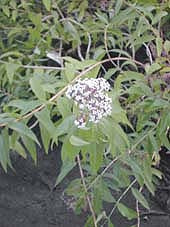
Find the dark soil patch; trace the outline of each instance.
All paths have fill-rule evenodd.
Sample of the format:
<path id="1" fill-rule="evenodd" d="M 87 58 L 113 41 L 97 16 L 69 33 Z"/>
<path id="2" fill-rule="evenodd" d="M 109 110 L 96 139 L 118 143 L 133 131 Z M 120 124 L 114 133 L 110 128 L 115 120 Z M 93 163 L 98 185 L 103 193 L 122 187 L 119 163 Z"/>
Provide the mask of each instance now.
<path id="1" fill-rule="evenodd" d="M 48 156 L 41 151 L 39 151 L 38 164 L 36 167 L 30 158 L 25 160 L 18 156 L 13 157 L 13 164 L 16 172 L 9 170 L 8 174 L 5 174 L 1 168 L 0 171 L 0 227 L 73 227 L 84 227 L 85 219 L 86 214 L 82 214 L 81 216 L 76 216 L 72 210 L 67 207 L 62 198 L 62 193 L 64 189 L 68 184 L 71 179 L 79 174 L 76 168 L 53 192 L 52 190 L 53 186 L 60 169 L 61 163 L 59 151 L 50 152 Z M 170 227 L 170 219 L 168 211 L 160 208 L 155 202 L 151 201 L 151 208 L 152 212 L 144 214 L 141 218 L 141 223 L 140 227 Z M 136 221 L 130 223 L 116 212 L 114 213 L 112 220 L 116 227 L 129 227 L 133 224 L 136 224 Z M 129 206 L 133 207 L 135 201 L 133 199 L 129 194 L 123 202 Z M 155 195 L 159 198 L 159 194 Z"/>
<path id="2" fill-rule="evenodd" d="M 33 163 L 30 159 L 25 160 L 19 157 L 14 157 L 13 164 L 16 172 L 9 171 L 6 175 L 1 168 L 0 173 L 0 227 L 65 227 L 63 226 L 78 227 L 83 226 L 84 219 L 77 216 L 70 210 L 66 206 L 61 198 L 62 193 L 68 182 L 70 177 L 66 179 L 64 183 L 60 186 L 53 192 L 50 192 L 54 184 L 60 168 L 60 163 L 59 155 L 56 150 L 56 152 L 51 152 L 48 156 L 41 152 L 39 152 L 38 165 L 36 168 Z"/>

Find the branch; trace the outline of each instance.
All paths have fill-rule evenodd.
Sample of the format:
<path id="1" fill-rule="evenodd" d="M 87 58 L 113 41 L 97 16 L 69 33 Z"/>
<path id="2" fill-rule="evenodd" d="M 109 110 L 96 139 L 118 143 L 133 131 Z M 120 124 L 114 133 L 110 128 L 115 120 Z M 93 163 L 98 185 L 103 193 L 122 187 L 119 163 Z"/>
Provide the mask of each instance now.
<path id="1" fill-rule="evenodd" d="M 85 182 L 83 171 L 81 164 L 80 158 L 78 154 L 77 156 L 77 159 L 80 172 L 81 178 L 83 185 L 86 196 L 86 197 L 89 207 L 90 210 L 93 218 L 93 220 L 95 227 L 97 227 L 97 223 L 95 213 L 92 206 L 90 198 L 88 194 L 88 190 Z"/>
<path id="2" fill-rule="evenodd" d="M 145 67 L 142 63 L 135 60 L 124 57 L 114 57 L 116 58 L 107 59 L 100 61 L 92 65 L 91 65 L 81 72 L 66 86 L 48 100 L 47 103 L 55 101 L 58 98 L 65 92 L 70 84 L 72 84 L 78 79 L 85 75 L 93 69 L 102 64 L 110 61 L 110 60 L 114 61 L 115 60 L 131 60 L 135 63 L 139 65 L 144 68 Z M 20 118 L 15 119 L 15 122 L 17 122 L 30 117 L 34 114 L 40 111 L 44 108 L 45 108 L 46 104 L 42 104 L 42 105 L 36 108 L 29 113 L 20 117 Z M 1 125 L 0 123 L 0 127 L 3 127 L 7 125 L 7 123 L 2 123 Z M 54 67 L 53 68 L 57 69 L 55 68 L 59 69 L 60 68 Z M 27 66 L 30 67 L 32 66 Z"/>

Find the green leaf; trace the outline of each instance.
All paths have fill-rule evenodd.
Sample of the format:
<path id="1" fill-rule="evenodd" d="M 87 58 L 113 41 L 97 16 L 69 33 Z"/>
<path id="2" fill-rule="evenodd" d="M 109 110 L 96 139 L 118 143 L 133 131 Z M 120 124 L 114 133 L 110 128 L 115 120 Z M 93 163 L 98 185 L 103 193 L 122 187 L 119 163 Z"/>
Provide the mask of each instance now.
<path id="1" fill-rule="evenodd" d="M 85 146 L 90 144 L 90 143 L 76 136 L 72 135 L 69 140 L 72 145 L 75 146 Z"/>
<path id="2" fill-rule="evenodd" d="M 99 144 L 94 144 L 94 143 L 88 146 L 88 150 L 90 155 L 90 165 L 92 169 L 92 171 L 95 175 L 101 166 L 103 162 L 103 156 L 104 150 L 104 146 L 102 146 L 102 144 L 98 145 Z"/>
<path id="3" fill-rule="evenodd" d="M 162 38 L 158 37 L 156 39 L 156 45 L 157 53 L 158 57 L 160 57 L 163 49 L 163 42 Z"/>
<path id="4" fill-rule="evenodd" d="M 148 75 L 150 75 L 155 72 L 161 69 L 161 66 L 157 63 L 153 63 L 153 64 L 146 69 L 145 69 Z"/>
<path id="5" fill-rule="evenodd" d="M 57 106 L 59 110 L 59 111 L 61 114 L 63 118 L 65 118 L 70 115 L 71 115 L 71 110 L 72 104 L 68 98 L 64 97 L 60 97 L 57 102 Z"/>
<path id="6" fill-rule="evenodd" d="M 61 135 L 68 134 L 70 131 L 74 126 L 74 121 L 75 117 L 72 115 L 67 117 L 58 125 L 58 126 L 56 130 L 56 137 L 63 136 Z"/>
<path id="7" fill-rule="evenodd" d="M 69 161 L 74 162 L 77 155 L 79 154 L 80 150 L 79 148 L 72 145 L 69 140 L 67 136 L 63 142 L 63 144 L 61 152 L 61 158 L 63 162 L 63 163 L 67 161 Z"/>
<path id="8" fill-rule="evenodd" d="M 35 76 L 31 78 L 30 81 L 30 85 L 32 90 L 38 99 L 43 100 L 41 101 L 45 101 L 46 100 L 46 96 L 45 92 L 42 87 L 41 85 L 41 81 L 40 78 L 39 78 Z"/>
<path id="9" fill-rule="evenodd" d="M 42 0 L 44 5 L 49 12 L 51 8 L 51 0 Z"/>
<path id="10" fill-rule="evenodd" d="M 108 221 L 108 227 L 114 227 L 114 226 L 110 219 Z"/>
<path id="11" fill-rule="evenodd" d="M 71 37 L 72 35 L 72 38 L 78 42 L 79 43 L 80 43 L 80 39 L 79 34 L 76 28 L 70 21 L 66 20 L 64 22 L 64 28 L 65 32 L 67 32 Z"/>
<path id="12" fill-rule="evenodd" d="M 122 215 L 122 216 L 127 217 L 128 220 L 131 220 L 137 217 L 137 213 L 133 210 L 129 208 L 123 204 L 122 203 L 118 203 L 117 207 L 119 211 Z"/>
<path id="13" fill-rule="evenodd" d="M 145 81 L 144 75 L 140 73 L 131 71 L 128 71 L 124 72 L 125 73 L 119 75 L 115 81 L 115 82 L 114 86 L 116 90 L 119 90 L 121 87 L 121 83 L 126 81 L 130 81 L 134 80 L 138 81 L 142 80 L 140 81 Z"/>
<path id="14" fill-rule="evenodd" d="M 118 14 L 120 10 L 122 5 L 123 5 L 123 0 L 120 0 L 116 1 L 115 11 L 115 15 L 117 15 Z"/>
<path id="15" fill-rule="evenodd" d="M 16 141 L 14 149 L 16 152 L 24 158 L 26 159 L 27 157 L 27 155 L 24 148 L 23 147 L 20 143 L 21 142 Z"/>
<path id="16" fill-rule="evenodd" d="M 76 76 L 76 70 L 75 66 L 69 63 L 66 63 L 65 66 L 64 74 L 68 82 L 71 82 Z"/>
<path id="17" fill-rule="evenodd" d="M 8 17 L 10 17 L 10 11 L 8 6 L 6 5 L 2 5 L 2 9 L 4 14 Z"/>
<path id="18" fill-rule="evenodd" d="M 167 54 L 170 52 L 170 41 L 168 40 L 166 40 L 164 44 L 164 48 Z"/>
<path id="19" fill-rule="evenodd" d="M 152 21 L 152 25 L 154 25 L 159 22 L 161 21 L 162 17 L 164 17 L 169 13 L 165 11 L 163 11 L 161 10 L 160 12 L 155 14 L 155 16 Z"/>
<path id="20" fill-rule="evenodd" d="M 12 129 L 13 129 L 13 130 L 18 132 L 22 135 L 24 135 L 28 137 L 29 138 L 34 141 L 40 146 L 40 144 L 33 132 L 24 124 L 20 122 L 9 122 L 11 123 L 7 126 Z"/>
<path id="21" fill-rule="evenodd" d="M 6 73 L 7 71 L 7 76 L 9 80 L 10 84 L 12 84 L 14 75 L 16 71 L 19 67 L 19 65 L 11 63 L 5 63 Z"/>
<path id="22" fill-rule="evenodd" d="M 43 125 L 43 124 L 40 123 L 39 126 L 40 124 L 40 129 L 42 141 L 44 146 L 45 152 L 47 155 L 48 153 L 49 147 L 51 139 L 51 135 L 50 134 L 47 130 Z"/>
<path id="23" fill-rule="evenodd" d="M 41 103 L 39 100 L 23 100 L 19 99 L 17 100 L 13 100 L 11 101 L 6 105 L 10 106 L 15 107 L 21 110 L 22 110 L 21 113 L 23 115 L 31 111 L 42 104 Z"/>
<path id="24" fill-rule="evenodd" d="M 36 165 L 37 163 L 37 154 L 35 142 L 33 141 L 29 138 L 25 136 L 22 136 L 22 140 L 24 144 L 31 156 L 35 163 Z"/>
<path id="25" fill-rule="evenodd" d="M 137 190 L 138 189 L 133 188 L 131 189 L 133 194 L 136 199 L 137 200 L 147 209 L 149 210 L 149 208 L 150 210 L 149 205 L 146 199 L 145 198 L 142 194 L 142 193 Z"/>
<path id="26" fill-rule="evenodd" d="M 9 149 L 6 145 L 6 141 L 4 140 L 8 139 L 8 137 L 4 137 L 3 134 L 0 134 L 0 162 L 5 172 L 7 172 L 8 156 L 8 151 L 9 153 L 8 149 Z"/>
<path id="27" fill-rule="evenodd" d="M 44 109 L 36 113 L 35 114 L 35 115 L 37 118 L 40 123 L 41 121 L 41 123 L 46 129 L 49 133 L 52 139 L 53 137 L 55 141 L 56 128 L 50 118 L 50 113 L 48 109 L 46 108 L 44 108 Z"/>
<path id="28" fill-rule="evenodd" d="M 152 174 L 156 176 L 160 179 L 162 179 L 162 172 L 155 168 L 151 168 L 152 172 Z"/>
<path id="29" fill-rule="evenodd" d="M 71 170 L 75 167 L 76 163 L 74 162 L 64 162 L 60 171 L 60 173 L 57 178 L 55 185 L 55 187 L 62 181 Z"/>

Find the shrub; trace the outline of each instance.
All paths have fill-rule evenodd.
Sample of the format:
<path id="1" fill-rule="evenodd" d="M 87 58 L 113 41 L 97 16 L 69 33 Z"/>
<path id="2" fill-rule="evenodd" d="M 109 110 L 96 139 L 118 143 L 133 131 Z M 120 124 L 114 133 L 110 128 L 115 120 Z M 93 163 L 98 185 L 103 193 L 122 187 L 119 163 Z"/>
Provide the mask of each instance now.
<path id="1" fill-rule="evenodd" d="M 170 148 L 168 133 L 170 122 L 169 88 L 170 84 L 169 67 L 169 57 L 170 49 L 169 32 L 163 32 L 169 18 L 169 4 L 167 0 L 161 4 L 156 1 L 150 1 L 148 5 L 143 1 L 135 2 L 121 0 L 117 1 L 100 1 L 96 3 L 85 0 L 63 1 L 41 0 L 33 1 L 3 0 L 0 7 L 1 12 L 0 19 L 1 34 L 0 39 L 0 87 L 1 103 L 0 124 L 1 128 L 0 141 L 0 162 L 4 170 L 7 171 L 8 166 L 12 168 L 10 153 L 15 151 L 25 158 L 27 154 L 24 147 L 26 147 L 35 163 L 37 162 L 36 146 L 42 146 L 47 154 L 49 146 L 53 147 L 54 144 L 62 143 L 61 155 L 62 159 L 62 168 L 56 182 L 55 188 L 77 164 L 81 177 L 72 181 L 66 190 L 67 195 L 74 197 L 76 202 L 75 211 L 79 214 L 87 204 L 90 213 L 85 226 L 103 226 L 107 222 L 109 226 L 113 226 L 110 219 L 116 207 L 121 214 L 129 219 L 138 218 L 139 223 L 139 213 L 122 204 L 121 200 L 130 189 L 136 200 L 149 210 L 148 203 L 141 192 L 144 186 L 154 195 L 156 177 L 161 178 L 161 173 L 155 168 L 159 161 L 159 151 L 162 146 Z M 104 201 L 113 204 L 111 211 L 107 214 L 103 205 Z M 38 126 L 41 135 L 42 145 L 39 141 L 33 128 Z M 113 195 L 114 190 L 122 192 L 120 197 L 116 200 Z M 100 87 L 100 80 L 108 87 L 105 92 Z M 80 88 L 73 94 L 76 85 Z M 110 89 L 106 81 L 110 84 Z M 108 106 L 109 110 L 106 115 Z"/>

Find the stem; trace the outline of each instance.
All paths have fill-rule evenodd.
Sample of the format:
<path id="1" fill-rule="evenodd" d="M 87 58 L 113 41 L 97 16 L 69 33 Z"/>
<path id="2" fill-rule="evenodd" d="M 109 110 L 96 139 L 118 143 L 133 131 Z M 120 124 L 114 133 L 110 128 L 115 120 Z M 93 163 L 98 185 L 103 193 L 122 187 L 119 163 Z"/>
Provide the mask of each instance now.
<path id="1" fill-rule="evenodd" d="M 131 182 L 131 183 L 121 195 L 117 201 L 116 202 L 110 213 L 107 218 L 107 219 L 103 224 L 101 227 L 105 227 L 104 226 L 110 218 L 117 207 L 117 206 L 119 203 L 131 188 L 137 181 L 136 178 L 135 180 Z"/>
<path id="2" fill-rule="evenodd" d="M 88 191 L 96 182 L 97 182 L 100 177 L 102 177 L 113 164 L 114 163 L 118 160 L 118 156 L 117 158 L 113 159 L 105 168 L 100 175 L 97 176 L 87 188 Z"/>
<path id="3" fill-rule="evenodd" d="M 136 200 L 136 205 L 137 219 L 137 227 L 140 227 L 140 213 L 139 206 L 139 202 L 140 201 Z M 144 188 L 140 187 L 139 191 L 142 192 L 142 189 Z"/>
<path id="4" fill-rule="evenodd" d="M 84 176 L 83 171 L 81 164 L 80 158 L 78 154 L 77 157 L 77 159 L 80 172 L 80 174 L 83 185 L 86 196 L 86 197 L 89 207 L 90 210 L 93 218 L 94 226 L 97 227 L 97 225 L 95 213 L 93 208 L 91 202 L 90 198 L 88 194 L 88 190 L 86 185 Z"/>
<path id="5" fill-rule="evenodd" d="M 65 68 L 59 67 L 45 66 L 37 66 L 27 65 L 17 64 L 13 63 L 16 65 L 18 65 L 18 67 L 29 69 L 38 69 L 53 70 L 62 70 Z M 7 61 L 0 60 L 0 63 L 5 64 L 10 64 L 10 62 L 5 62 Z"/>

